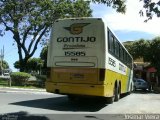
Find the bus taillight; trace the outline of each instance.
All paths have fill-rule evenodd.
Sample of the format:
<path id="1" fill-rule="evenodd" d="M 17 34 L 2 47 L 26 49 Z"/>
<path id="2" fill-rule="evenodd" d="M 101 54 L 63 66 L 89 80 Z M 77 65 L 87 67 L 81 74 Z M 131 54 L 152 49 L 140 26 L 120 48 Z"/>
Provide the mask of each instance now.
<path id="1" fill-rule="evenodd" d="M 100 69 L 99 72 L 100 70 L 99 79 L 100 81 L 104 81 L 105 79 L 105 69 Z"/>

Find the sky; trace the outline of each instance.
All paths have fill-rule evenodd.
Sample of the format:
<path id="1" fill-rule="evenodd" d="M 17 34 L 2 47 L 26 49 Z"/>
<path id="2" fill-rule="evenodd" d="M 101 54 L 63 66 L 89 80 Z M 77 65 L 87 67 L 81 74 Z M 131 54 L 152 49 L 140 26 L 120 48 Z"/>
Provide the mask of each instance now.
<path id="1" fill-rule="evenodd" d="M 109 25 L 109 26 L 119 39 L 122 42 L 142 39 L 147 39 L 149 40 L 154 38 L 160 35 L 160 29 L 159 31 L 160 25 L 160 18 L 155 17 L 151 20 L 146 23 L 143 21 L 147 18 L 143 17 L 140 17 L 139 12 L 142 8 L 143 9 L 142 3 L 137 0 L 127 0 L 126 4 L 127 8 L 126 12 L 125 14 L 117 13 L 115 10 L 115 9 L 105 6 L 107 5 L 95 4 L 91 4 L 91 7 L 93 11 L 93 17 L 103 18 L 104 22 Z M 9 65 L 13 72 L 14 71 L 18 71 L 13 67 L 14 62 L 18 60 L 18 52 L 17 47 L 16 45 L 12 45 L 14 44 L 13 40 L 13 36 L 12 33 L 8 32 L 7 31 L 3 37 L 0 37 L 0 49 L 2 49 L 4 45 L 5 50 L 5 54 L 4 59 L 5 60 L 9 63 Z M 39 57 L 42 47 L 39 46 L 37 51 L 36 52 L 33 57 Z M 155 1 L 157 0 L 153 0 Z"/>

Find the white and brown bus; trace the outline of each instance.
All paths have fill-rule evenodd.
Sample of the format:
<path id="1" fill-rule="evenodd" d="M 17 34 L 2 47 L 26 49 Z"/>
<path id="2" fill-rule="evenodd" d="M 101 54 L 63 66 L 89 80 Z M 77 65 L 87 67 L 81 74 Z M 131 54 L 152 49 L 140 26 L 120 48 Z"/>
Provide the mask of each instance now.
<path id="1" fill-rule="evenodd" d="M 48 50 L 48 58 L 47 65 L 49 69 L 49 74 L 46 83 L 46 88 L 47 92 L 55 93 L 60 94 L 64 94 L 70 96 L 96 96 L 109 98 L 113 98 L 114 101 L 118 101 L 120 94 L 126 93 L 131 91 L 133 86 L 132 81 L 133 72 L 132 65 L 132 58 L 131 56 L 122 44 L 109 28 L 104 22 L 101 18 L 79 18 L 75 19 L 63 19 L 57 20 L 54 24 L 52 31 L 49 45 Z"/>

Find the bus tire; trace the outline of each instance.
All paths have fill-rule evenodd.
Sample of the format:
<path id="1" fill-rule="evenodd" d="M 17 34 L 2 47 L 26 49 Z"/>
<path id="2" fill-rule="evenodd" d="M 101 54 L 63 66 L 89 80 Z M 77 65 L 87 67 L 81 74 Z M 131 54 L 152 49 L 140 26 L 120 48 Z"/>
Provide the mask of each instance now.
<path id="1" fill-rule="evenodd" d="M 105 101 L 107 104 L 112 104 L 114 102 L 114 98 L 112 97 L 107 97 L 106 96 Z"/>
<path id="2" fill-rule="evenodd" d="M 114 87 L 114 102 L 117 102 L 120 98 L 120 86 L 118 85 Z"/>

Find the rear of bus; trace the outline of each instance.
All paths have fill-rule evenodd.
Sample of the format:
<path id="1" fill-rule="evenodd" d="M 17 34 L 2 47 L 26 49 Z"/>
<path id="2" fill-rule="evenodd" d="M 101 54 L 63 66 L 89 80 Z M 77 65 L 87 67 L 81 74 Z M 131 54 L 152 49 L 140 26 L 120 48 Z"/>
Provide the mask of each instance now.
<path id="1" fill-rule="evenodd" d="M 77 95 L 100 96 L 106 96 L 107 92 L 104 84 L 105 76 L 105 53 L 106 49 L 105 44 L 105 33 L 104 24 L 102 19 L 92 18 L 84 18 L 80 19 L 69 19 L 57 20 L 54 25 L 52 30 L 51 37 L 48 50 L 48 58 L 47 65 L 49 69 L 49 72 L 46 84 L 46 88 L 47 92 L 70 95 Z"/>

